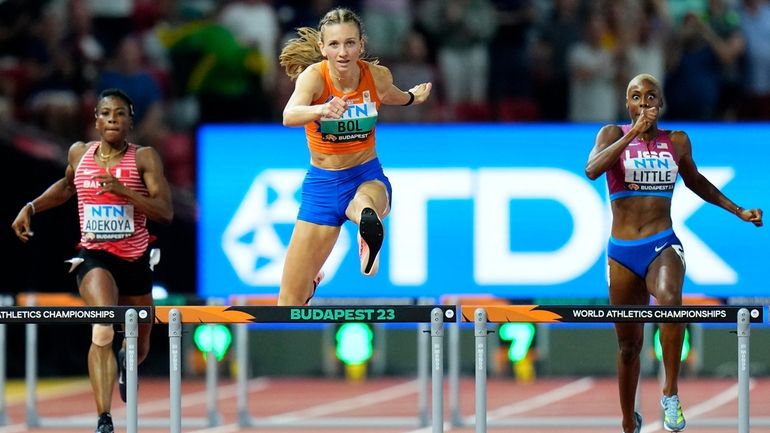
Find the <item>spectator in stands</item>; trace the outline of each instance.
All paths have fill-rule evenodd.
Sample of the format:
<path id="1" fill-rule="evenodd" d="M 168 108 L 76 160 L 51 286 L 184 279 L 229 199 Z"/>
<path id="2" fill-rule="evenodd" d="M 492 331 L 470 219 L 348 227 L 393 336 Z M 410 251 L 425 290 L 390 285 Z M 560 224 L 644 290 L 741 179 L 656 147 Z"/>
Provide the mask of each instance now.
<path id="1" fill-rule="evenodd" d="M 419 15 L 426 29 L 432 33 L 432 37 L 438 42 L 437 60 L 443 83 L 448 83 L 443 89 L 446 107 L 446 119 L 451 120 L 488 120 L 491 115 L 488 105 L 488 94 L 490 71 L 489 44 L 496 29 L 495 9 L 490 0 L 426 0 Z"/>
<path id="2" fill-rule="evenodd" d="M 280 31 L 277 14 L 270 1 L 264 0 L 241 0 L 227 4 L 220 13 L 220 22 L 231 31 L 238 41 L 245 47 L 254 49 L 259 53 L 264 65 L 262 70 L 263 86 L 265 90 L 271 89 L 274 84 L 276 71 L 278 67 L 277 60 L 277 48 Z"/>
<path id="3" fill-rule="evenodd" d="M 362 18 L 366 24 L 367 44 L 367 50 L 375 56 L 389 62 L 397 60 L 399 56 L 412 27 L 412 0 L 362 0 Z"/>
<path id="4" fill-rule="evenodd" d="M 742 68 L 746 47 L 746 41 L 741 31 L 740 16 L 738 12 L 728 4 L 728 0 L 709 0 L 704 29 L 704 37 L 719 59 L 721 72 L 720 76 L 719 93 L 716 112 L 718 118 L 726 120 L 736 119 L 742 95 Z"/>
<path id="5" fill-rule="evenodd" d="M 272 119 L 271 102 L 264 92 L 261 82 L 265 61 L 256 49 L 244 47 L 228 29 L 214 20 L 212 15 L 215 11 L 202 11 L 195 18 L 180 25 L 164 29 L 159 32 L 159 38 L 168 51 L 172 66 L 170 73 L 174 96 L 181 94 L 194 95 L 197 99 L 200 112 L 197 123 L 229 123 L 267 121 Z"/>
<path id="6" fill-rule="evenodd" d="M 567 115 L 569 103 L 569 71 L 567 58 L 569 50 L 573 44 L 581 39 L 581 24 L 579 10 L 579 0 L 555 0 L 553 10 L 549 13 L 544 21 L 537 29 L 532 51 L 532 65 L 535 94 L 541 115 L 545 120 L 556 121 L 563 121 L 567 119 Z"/>
<path id="7" fill-rule="evenodd" d="M 135 0 L 72 0 L 78 2 L 86 1 L 92 21 L 94 32 L 99 43 L 107 53 L 111 53 L 115 51 L 123 38 L 127 35 L 133 33 L 133 16 Z"/>
<path id="8" fill-rule="evenodd" d="M 96 93 L 111 88 L 119 88 L 128 94 L 134 102 L 134 114 L 133 118 L 135 139 L 158 150 L 162 148 L 163 139 L 169 133 L 164 121 L 163 95 L 155 77 L 145 68 L 142 50 L 139 40 L 133 36 L 127 36 L 120 41 L 114 56 L 107 67 L 99 75 L 96 85 Z"/>
<path id="9" fill-rule="evenodd" d="M 568 54 L 568 62 L 570 78 L 569 105 L 569 120 L 579 122 L 609 122 L 617 119 L 619 102 L 617 83 L 619 72 L 618 47 L 608 47 L 602 43 L 607 28 L 604 14 L 596 10 L 589 17 L 584 30 L 584 37 L 571 48 Z"/>
<path id="10" fill-rule="evenodd" d="M 674 119 L 707 120 L 715 120 L 719 101 L 722 70 L 719 58 L 713 47 L 709 43 L 705 35 L 710 31 L 702 18 L 694 13 L 685 14 L 677 35 L 669 46 L 669 71 L 665 84 L 667 99 L 667 117 Z"/>
<path id="11" fill-rule="evenodd" d="M 39 196 L 22 207 L 12 224 L 16 236 L 23 242 L 28 242 L 33 235 L 31 220 L 33 215 L 62 205 L 77 194 L 81 232 L 78 255 L 69 261 L 79 287 L 79 293 L 88 306 L 129 305 L 152 306 L 152 265 L 149 247 L 154 238 L 145 227 L 148 219 L 162 223 L 171 223 L 173 212 L 170 188 L 164 174 L 161 160 L 154 148 L 135 145 L 126 141 L 132 125 L 133 105 L 126 93 L 116 89 L 108 89 L 99 96 L 95 112 L 95 127 L 101 139 L 87 143 L 77 141 L 70 148 L 64 177 L 54 183 Z M 92 340 L 88 355 L 88 369 L 94 395 L 98 417 L 96 433 L 114 433 L 111 412 L 113 390 L 117 373 L 121 398 L 126 401 L 125 347 L 119 351 L 117 361 L 112 349 L 114 331 L 112 325 L 94 324 L 92 328 Z M 144 360 L 149 351 L 151 324 L 142 324 L 139 330 L 137 362 Z M 121 209 L 112 213 L 100 213 L 99 208 Z"/>
<path id="12" fill-rule="evenodd" d="M 770 119 L 770 3 L 766 0 L 743 0 L 740 17 L 741 28 L 747 44 L 746 50 L 745 99 L 741 115 L 745 119 L 761 119 L 766 120 Z"/>
<path id="13" fill-rule="evenodd" d="M 534 120 L 537 116 L 532 89 L 532 67 L 529 55 L 530 43 L 530 36 L 535 25 L 536 11 L 532 0 L 493 0 L 497 27 L 495 34 L 490 43 L 490 62 L 489 99 L 496 112 L 496 118 L 500 120 Z"/>
<path id="14" fill-rule="evenodd" d="M 43 11 L 40 19 L 32 23 L 21 59 L 23 82 L 19 96 L 23 101 L 20 119 L 34 124 L 47 131 L 62 137 L 70 142 L 83 135 L 80 99 L 91 83 L 81 67 L 77 62 L 75 47 L 65 39 L 69 22 L 64 9 L 48 6 Z"/>
<path id="15" fill-rule="evenodd" d="M 666 49 L 672 34 L 672 28 L 671 19 L 668 13 L 666 0 L 647 0 L 639 8 L 633 8 L 633 13 L 629 14 L 625 27 L 627 32 L 627 46 L 625 50 L 625 60 L 624 81 L 628 81 L 633 77 L 643 73 L 647 73 L 659 78 L 661 85 L 665 85 L 666 67 Z"/>
<path id="16" fill-rule="evenodd" d="M 433 65 L 429 62 L 427 45 L 424 35 L 416 30 L 412 30 L 405 39 L 401 53 L 393 60 L 391 69 L 393 77 L 393 82 L 397 84 L 415 82 L 429 82 L 434 83 L 437 79 L 437 74 Z M 432 119 L 434 115 L 431 111 L 435 106 L 430 99 L 424 103 L 407 110 L 386 110 L 381 113 L 379 119 L 384 122 L 402 122 L 415 123 Z"/>

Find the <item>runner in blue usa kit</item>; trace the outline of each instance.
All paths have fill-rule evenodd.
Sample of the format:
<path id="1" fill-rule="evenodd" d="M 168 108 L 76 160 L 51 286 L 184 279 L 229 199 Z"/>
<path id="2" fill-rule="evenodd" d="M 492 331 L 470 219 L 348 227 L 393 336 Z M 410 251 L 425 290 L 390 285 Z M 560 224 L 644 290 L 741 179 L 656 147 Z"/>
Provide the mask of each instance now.
<path id="1" fill-rule="evenodd" d="M 682 289 L 685 271 L 684 249 L 673 231 L 670 211 L 672 194 L 679 175 L 686 186 L 704 200 L 735 214 L 739 219 L 762 226 L 762 209 L 743 209 L 731 201 L 699 172 L 692 156 L 690 139 L 684 132 L 657 129 L 658 112 L 663 106 L 663 95 L 658 81 L 652 75 L 642 74 L 630 80 L 626 95 L 626 103 L 632 122 L 629 126 L 606 125 L 599 132 L 585 168 L 586 175 L 594 181 L 605 172 L 610 194 L 612 214 L 611 235 L 608 246 L 609 288 L 610 303 L 614 305 L 648 305 L 652 294 L 659 305 L 676 306 L 682 305 Z M 640 355 L 643 339 L 643 323 L 615 323 L 618 342 L 618 375 L 623 432 L 629 433 L 641 431 L 642 417 L 633 409 L 640 370 Z M 669 431 L 682 431 L 686 424 L 678 394 L 678 378 L 684 330 L 683 323 L 660 324 L 665 376 L 661 399 L 664 414 L 663 425 Z"/>

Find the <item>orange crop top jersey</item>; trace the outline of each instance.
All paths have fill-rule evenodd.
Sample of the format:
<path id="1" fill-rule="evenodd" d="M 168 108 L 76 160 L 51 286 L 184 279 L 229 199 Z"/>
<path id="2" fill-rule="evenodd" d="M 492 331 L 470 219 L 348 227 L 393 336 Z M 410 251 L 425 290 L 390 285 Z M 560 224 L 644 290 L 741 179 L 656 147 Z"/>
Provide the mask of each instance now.
<path id="1" fill-rule="evenodd" d="M 338 119 L 321 118 L 320 120 L 307 123 L 305 129 L 308 145 L 311 151 L 327 154 L 343 154 L 359 152 L 374 147 L 375 129 L 380 101 L 368 63 L 360 60 L 357 63 L 361 72 L 359 87 L 353 92 L 347 94 L 349 103 L 348 110 Z M 335 96 L 342 97 L 343 93 L 338 91 L 333 85 L 328 66 L 328 61 L 324 60 L 320 63 L 320 68 L 324 81 L 324 92 L 312 104 L 323 104 Z"/>

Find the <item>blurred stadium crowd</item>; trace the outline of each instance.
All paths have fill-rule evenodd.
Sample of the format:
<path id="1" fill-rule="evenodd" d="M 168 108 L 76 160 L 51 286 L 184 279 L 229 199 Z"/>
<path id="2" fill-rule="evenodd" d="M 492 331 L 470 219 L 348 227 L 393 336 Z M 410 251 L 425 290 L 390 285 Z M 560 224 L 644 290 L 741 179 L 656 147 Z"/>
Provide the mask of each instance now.
<path id="1" fill-rule="evenodd" d="M 382 110 L 382 122 L 536 121 L 611 122 L 627 118 L 623 102 L 627 80 L 641 72 L 652 73 L 665 84 L 667 119 L 728 121 L 770 119 L 770 1 L 766 0 L 157 0 L 0 0 L 0 126 L 4 137 L 22 130 L 58 144 L 63 154 L 72 141 L 93 138 L 92 113 L 97 93 L 107 87 L 120 87 L 129 93 L 136 103 L 135 142 L 156 147 L 163 155 L 169 179 L 180 190 L 194 191 L 195 128 L 204 123 L 279 122 L 283 105 L 293 88 L 276 61 L 282 45 L 299 26 L 316 26 L 322 14 L 336 6 L 346 6 L 358 12 L 365 24 L 367 54 L 391 68 L 396 84 L 403 88 L 425 81 L 435 82 L 431 102 L 408 110 Z"/>

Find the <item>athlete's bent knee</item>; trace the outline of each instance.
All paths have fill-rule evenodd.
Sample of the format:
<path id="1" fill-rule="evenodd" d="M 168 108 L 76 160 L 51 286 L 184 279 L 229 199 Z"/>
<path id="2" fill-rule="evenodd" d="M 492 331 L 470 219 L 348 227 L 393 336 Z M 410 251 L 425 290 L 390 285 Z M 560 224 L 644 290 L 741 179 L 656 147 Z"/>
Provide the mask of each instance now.
<path id="1" fill-rule="evenodd" d="M 112 343 L 114 336 L 114 330 L 112 325 L 98 324 L 93 324 L 92 327 L 92 343 L 98 346 L 106 346 Z"/>
<path id="2" fill-rule="evenodd" d="M 620 357 L 622 362 L 627 363 L 635 361 L 639 357 L 641 353 L 642 345 L 633 343 L 629 344 L 625 344 L 621 343 L 619 346 L 619 351 Z"/>

